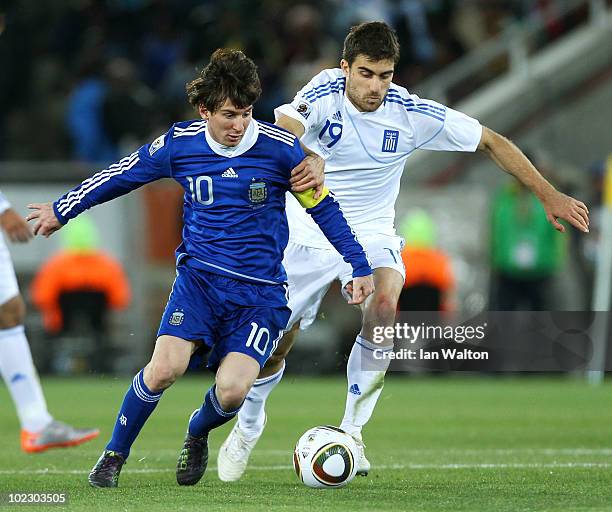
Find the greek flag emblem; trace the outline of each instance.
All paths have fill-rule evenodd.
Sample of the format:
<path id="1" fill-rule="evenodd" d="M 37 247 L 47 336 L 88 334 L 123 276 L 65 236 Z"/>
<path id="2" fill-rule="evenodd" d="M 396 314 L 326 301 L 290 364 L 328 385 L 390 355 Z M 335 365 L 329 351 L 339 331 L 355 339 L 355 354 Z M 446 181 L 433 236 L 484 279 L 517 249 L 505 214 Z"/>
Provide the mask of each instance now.
<path id="1" fill-rule="evenodd" d="M 397 149 L 398 142 L 399 136 L 399 131 L 395 130 L 385 130 L 384 132 L 382 148 L 382 152 L 395 153 Z"/>

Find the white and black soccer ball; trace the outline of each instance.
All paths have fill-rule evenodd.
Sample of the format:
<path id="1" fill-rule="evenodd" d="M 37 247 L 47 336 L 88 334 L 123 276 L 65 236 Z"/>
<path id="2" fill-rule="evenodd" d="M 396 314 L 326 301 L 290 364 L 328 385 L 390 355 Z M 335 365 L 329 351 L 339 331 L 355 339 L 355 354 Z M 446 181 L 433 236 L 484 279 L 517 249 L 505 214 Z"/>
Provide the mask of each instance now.
<path id="1" fill-rule="evenodd" d="M 350 482 L 355 476 L 357 468 L 356 466 L 357 448 L 355 441 L 351 436 L 339 428 L 331 426 L 318 426 L 307 431 L 301 436 L 296 445 L 293 456 L 294 468 L 297 475 L 305 485 L 315 488 L 336 488 L 344 486 Z"/>

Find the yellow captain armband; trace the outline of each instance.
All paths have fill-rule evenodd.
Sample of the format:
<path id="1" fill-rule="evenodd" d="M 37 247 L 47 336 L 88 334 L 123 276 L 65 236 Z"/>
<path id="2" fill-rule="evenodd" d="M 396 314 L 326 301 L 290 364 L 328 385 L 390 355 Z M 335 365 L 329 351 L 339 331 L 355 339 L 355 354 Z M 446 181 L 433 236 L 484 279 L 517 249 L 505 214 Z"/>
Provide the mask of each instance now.
<path id="1" fill-rule="evenodd" d="M 302 207 L 306 209 L 315 207 L 317 205 L 329 194 L 329 189 L 324 186 L 323 191 L 318 199 L 314 199 L 315 189 L 313 188 L 307 190 L 303 192 L 291 192 L 298 201 Z"/>

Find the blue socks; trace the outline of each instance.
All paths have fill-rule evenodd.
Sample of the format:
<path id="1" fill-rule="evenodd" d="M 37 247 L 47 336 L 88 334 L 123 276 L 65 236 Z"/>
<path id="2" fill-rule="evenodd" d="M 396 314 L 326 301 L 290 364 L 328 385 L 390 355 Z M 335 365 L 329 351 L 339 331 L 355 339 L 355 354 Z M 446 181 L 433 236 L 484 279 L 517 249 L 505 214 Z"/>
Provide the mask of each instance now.
<path id="1" fill-rule="evenodd" d="M 122 454 L 127 458 L 129 455 L 131 447 L 145 423 L 157 405 L 162 395 L 163 391 L 156 393 L 151 392 L 144 382 L 143 373 L 142 369 L 134 378 L 132 383 L 125 396 L 117 417 L 112 437 L 106 448 L 107 450 L 116 451 Z"/>
<path id="2" fill-rule="evenodd" d="M 107 450 L 119 452 L 128 458 L 131 447 L 145 423 L 157 405 L 163 392 L 155 393 L 151 392 L 144 382 L 142 369 L 134 378 L 132 383 L 125 396 L 117 417 L 112 437 L 106 447 Z M 230 411 L 224 411 L 221 407 L 215 394 L 216 385 L 213 385 L 206 394 L 203 405 L 190 420 L 188 430 L 193 437 L 206 437 L 211 430 L 228 422 L 237 414 L 241 407 Z"/>
<path id="3" fill-rule="evenodd" d="M 203 437 L 208 435 L 211 430 L 228 422 L 237 414 L 241 407 L 231 411 L 224 411 L 220 405 L 215 394 L 216 385 L 213 385 L 206 394 L 204 402 L 201 408 L 192 417 L 189 423 L 188 432 L 195 437 Z"/>

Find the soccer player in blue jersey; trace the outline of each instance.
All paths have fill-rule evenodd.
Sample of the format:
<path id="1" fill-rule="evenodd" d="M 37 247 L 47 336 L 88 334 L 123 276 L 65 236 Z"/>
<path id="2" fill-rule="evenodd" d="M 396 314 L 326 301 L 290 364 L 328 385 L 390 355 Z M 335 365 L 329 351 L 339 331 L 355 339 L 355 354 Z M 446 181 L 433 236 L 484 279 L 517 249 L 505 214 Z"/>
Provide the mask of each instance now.
<path id="1" fill-rule="evenodd" d="M 262 367 L 275 349 L 292 312 L 287 308 L 286 277 L 281 258 L 289 236 L 285 209 L 285 194 L 290 188 L 290 171 L 306 157 L 297 138 L 286 131 L 252 119 L 252 106 L 262 92 L 254 63 L 238 50 L 217 50 L 198 78 L 186 86 L 190 102 L 198 109 L 202 120 L 177 123 L 164 135 L 84 182 L 52 204 L 32 204 L 28 220 L 36 220 L 33 232 L 47 237 L 84 210 L 128 192 L 144 184 L 163 177 L 172 177 L 185 188 L 183 241 L 177 250 L 177 276 L 160 325 L 156 345 L 150 362 L 134 378 L 119 411 L 112 437 L 88 478 L 94 487 L 117 487 L 120 472 L 140 431 L 164 392 L 185 371 L 196 352 L 211 348 L 207 365 L 216 372 L 215 384 L 206 392 L 202 406 L 191 415 L 183 448 L 179 456 L 176 474 L 180 485 L 193 485 L 203 477 L 208 459 L 208 432 L 234 418 Z M 352 303 L 361 303 L 374 289 L 370 264 L 332 196 L 326 190 L 315 200 L 314 188 L 294 195 L 352 267 L 354 280 Z"/>

